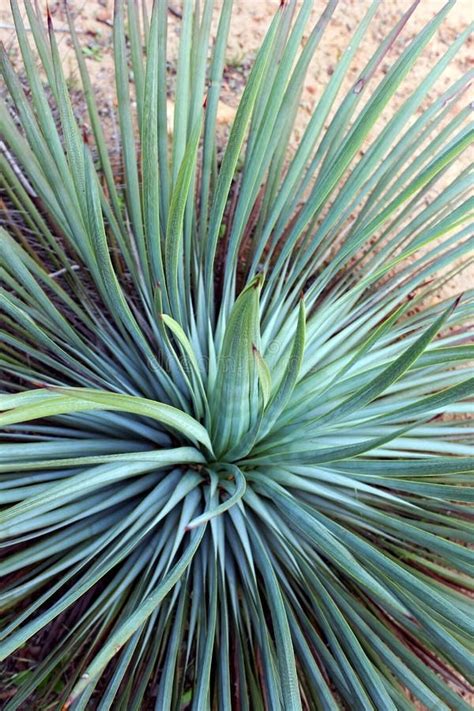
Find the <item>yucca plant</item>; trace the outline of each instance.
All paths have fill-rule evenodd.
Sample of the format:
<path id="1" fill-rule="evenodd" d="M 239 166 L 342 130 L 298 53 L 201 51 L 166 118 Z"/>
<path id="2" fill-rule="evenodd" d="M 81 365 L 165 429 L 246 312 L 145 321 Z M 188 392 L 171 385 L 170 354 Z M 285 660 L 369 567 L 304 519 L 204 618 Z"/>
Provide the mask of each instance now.
<path id="1" fill-rule="evenodd" d="M 72 18 L 70 28 L 88 109 L 87 123 L 76 120 L 52 25 L 26 0 L 28 33 L 16 0 L 11 3 L 22 60 L 19 77 L 2 51 L 1 66 L 8 100 L 0 106 L 4 227 L 1 231 L 1 434 L 0 455 L 1 609 L 0 658 L 4 660 L 5 709 L 48 709 L 284 709 L 404 709 L 468 709 L 464 695 L 472 678 L 472 511 L 473 425 L 469 423 L 474 291 L 444 303 L 432 298 L 473 257 L 469 207 L 470 171 L 459 160 L 470 138 L 466 92 L 472 77 L 462 78 L 433 99 L 433 87 L 467 38 L 468 30 L 455 39 L 396 111 L 384 111 L 452 5 L 451 1 L 392 59 L 392 48 L 419 3 L 412 2 L 344 96 L 349 68 L 380 3 L 371 4 L 320 96 L 295 153 L 287 152 L 306 72 L 337 3 L 330 0 L 306 37 L 313 2 L 282 1 L 254 62 L 224 147 L 216 138 L 216 120 L 233 0 L 222 0 L 212 41 L 213 0 L 184 0 L 174 97 L 174 124 L 167 126 L 167 1 L 155 0 L 150 17 L 133 1 L 115 3 L 113 35 L 122 169 L 112 160 Z M 28 643 L 40 650 L 25 671 L 17 672 L 16 658 L 30 659 Z"/>

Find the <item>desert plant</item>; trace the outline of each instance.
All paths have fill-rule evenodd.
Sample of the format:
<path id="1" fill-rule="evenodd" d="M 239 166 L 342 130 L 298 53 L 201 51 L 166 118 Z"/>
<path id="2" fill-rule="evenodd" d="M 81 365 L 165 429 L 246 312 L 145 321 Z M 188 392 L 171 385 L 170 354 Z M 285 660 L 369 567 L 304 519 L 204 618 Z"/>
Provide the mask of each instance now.
<path id="1" fill-rule="evenodd" d="M 433 98 L 433 87 L 466 39 L 467 31 L 457 37 L 394 112 L 385 109 L 452 6 L 448 3 L 392 60 L 393 48 L 419 2 L 412 3 L 350 86 L 348 70 L 379 5 L 372 2 L 321 94 L 295 153 L 287 153 L 306 70 L 337 4 L 330 0 L 306 37 L 313 2 L 281 2 L 251 70 L 224 147 L 217 146 L 216 120 L 233 0 L 222 0 L 215 41 L 211 41 L 212 0 L 184 0 L 176 74 L 174 126 L 167 126 L 167 1 L 155 0 L 150 18 L 133 0 L 115 3 L 113 35 L 122 174 L 112 159 L 72 19 L 71 33 L 88 109 L 87 123 L 76 119 L 52 26 L 25 0 L 28 34 L 16 0 L 11 3 L 22 60 L 21 79 L 3 50 L 0 63 L 9 100 L 0 106 L 4 223 L 0 243 L 1 368 L 0 523 L 2 554 L 0 658 L 9 660 L 33 638 L 41 651 L 37 663 L 19 674 L 12 668 L 5 689 L 16 689 L 3 708 L 14 711 L 32 696 L 36 709 L 63 708 L 166 709 L 414 709 L 414 697 L 429 709 L 468 709 L 462 695 L 472 678 L 471 535 L 468 504 L 472 502 L 473 426 L 462 416 L 472 412 L 473 379 L 465 369 L 472 355 L 474 291 L 444 303 L 431 298 L 472 256 L 468 220 L 470 173 L 458 162 L 469 141 L 466 76 Z"/>

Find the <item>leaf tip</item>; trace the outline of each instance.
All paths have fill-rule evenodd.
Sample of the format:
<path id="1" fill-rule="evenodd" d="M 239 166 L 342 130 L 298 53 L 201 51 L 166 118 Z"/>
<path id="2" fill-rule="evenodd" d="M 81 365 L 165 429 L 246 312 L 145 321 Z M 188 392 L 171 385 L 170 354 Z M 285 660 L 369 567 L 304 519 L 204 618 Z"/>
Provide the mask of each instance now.
<path id="1" fill-rule="evenodd" d="M 86 124 L 83 124 L 82 127 L 82 138 L 84 145 L 89 145 L 89 137 L 87 128 Z"/>
<path id="2" fill-rule="evenodd" d="M 49 3 L 46 3 L 46 9 L 47 21 L 48 31 L 51 33 L 53 30 L 53 24 L 52 17 L 49 6 Z"/>
<path id="3" fill-rule="evenodd" d="M 261 289 L 265 280 L 265 275 L 262 271 L 255 276 L 255 277 L 252 284 L 253 288 L 257 290 Z"/>
<path id="4" fill-rule="evenodd" d="M 54 386 L 46 382 L 39 380 L 34 379 L 30 381 L 34 386 L 40 389 L 50 389 Z"/>

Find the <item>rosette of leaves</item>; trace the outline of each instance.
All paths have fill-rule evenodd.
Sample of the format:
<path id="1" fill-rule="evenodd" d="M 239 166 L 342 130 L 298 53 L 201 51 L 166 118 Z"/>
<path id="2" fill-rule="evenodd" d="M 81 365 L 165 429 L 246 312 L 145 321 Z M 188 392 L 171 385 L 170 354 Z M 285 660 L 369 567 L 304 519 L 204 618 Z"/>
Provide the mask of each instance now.
<path id="1" fill-rule="evenodd" d="M 25 1 L 28 31 L 16 0 L 11 4 L 22 61 L 21 80 L 3 50 L 1 68 L 9 100 L 0 106 L 4 208 L 0 244 L 1 371 L 0 458 L 1 606 L 0 655 L 7 673 L 5 711 L 33 702 L 36 708 L 163 709 L 414 709 L 414 699 L 432 709 L 468 709 L 463 693 L 472 679 L 472 559 L 469 505 L 472 501 L 473 426 L 465 416 L 472 412 L 473 291 L 443 303 L 431 297 L 473 257 L 469 205 L 470 173 L 459 160 L 469 143 L 467 76 L 440 90 L 438 81 L 467 38 L 468 30 L 455 38 L 394 111 L 388 105 L 450 9 L 451 1 L 398 54 L 392 50 L 418 3 L 411 4 L 352 83 L 348 78 L 354 55 L 374 19 L 378 3 L 371 4 L 319 96 L 296 151 L 288 151 L 306 72 L 338 3 L 327 1 L 313 27 L 312 2 L 282 2 L 255 59 L 224 146 L 219 147 L 215 129 L 233 1 L 223 0 L 216 15 L 212 0 L 183 2 L 172 127 L 167 125 L 167 2 L 155 0 L 150 17 L 134 2 L 115 2 L 113 33 L 121 169 L 115 166 L 73 22 L 70 29 L 87 106 L 87 121 L 76 119 L 51 19 L 46 23 L 29 0 Z M 14 660 L 28 655 L 29 643 L 41 648 L 34 664 L 16 674 Z"/>

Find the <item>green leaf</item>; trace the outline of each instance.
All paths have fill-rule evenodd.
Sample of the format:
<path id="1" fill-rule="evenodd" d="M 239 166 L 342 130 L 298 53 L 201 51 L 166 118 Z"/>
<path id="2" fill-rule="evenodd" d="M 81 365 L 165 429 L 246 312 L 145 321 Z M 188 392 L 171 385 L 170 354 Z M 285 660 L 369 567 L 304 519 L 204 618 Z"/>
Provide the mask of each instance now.
<path id="1" fill-rule="evenodd" d="M 263 438 L 270 430 L 286 407 L 295 387 L 302 364 L 304 353 L 306 334 L 306 320 L 304 303 L 302 300 L 299 307 L 298 322 L 292 349 L 290 353 L 284 374 L 267 407 L 265 411 L 259 433 L 260 438 Z"/>
<path id="2" fill-rule="evenodd" d="M 128 619 L 124 621 L 118 630 L 110 636 L 108 640 L 80 680 L 76 685 L 68 700 L 69 705 L 77 698 L 93 679 L 101 673 L 111 659 L 134 633 L 161 603 L 165 597 L 185 573 L 198 549 L 205 529 L 192 535 L 191 539 L 182 556 L 160 583 L 148 596 L 134 614 L 130 615 Z"/>
<path id="3" fill-rule="evenodd" d="M 207 431 L 195 420 L 187 414 L 165 404 L 159 403 L 143 398 L 126 395 L 90 390 L 82 388 L 61 388 L 55 391 L 41 390 L 31 394 L 36 404 L 14 406 L 17 401 L 21 402 L 25 400 L 25 396 L 6 396 L 6 400 L 0 395 L 0 409 L 4 411 L 0 416 L 0 427 L 21 422 L 28 422 L 40 418 L 72 413 L 99 410 L 106 410 L 128 412 L 155 419 L 185 435 L 202 443 L 212 452 L 212 448 Z"/>
<path id="4" fill-rule="evenodd" d="M 171 196 L 166 232 L 165 251 L 165 258 L 168 292 L 172 314 L 178 319 L 182 320 L 187 311 L 187 302 L 182 291 L 183 282 L 179 278 L 179 274 L 183 267 L 182 261 L 184 216 L 195 165 L 202 125 L 202 111 L 194 125 L 191 135 L 187 144 Z"/>
<path id="5" fill-rule="evenodd" d="M 253 349 L 259 344 L 259 296 L 263 277 L 257 277 L 241 293 L 236 301 L 228 321 L 221 350 L 218 355 L 218 365 L 216 381 L 212 395 L 214 418 L 212 425 L 212 437 L 218 458 L 222 455 L 230 445 L 237 443 L 240 439 L 254 424 L 258 399 L 258 378 Z"/>
<path id="6" fill-rule="evenodd" d="M 226 511 L 230 509 L 242 499 L 246 490 L 246 480 L 244 475 L 238 467 L 233 465 L 228 464 L 223 466 L 223 468 L 228 470 L 232 476 L 235 482 L 235 491 L 224 502 L 215 508 L 206 512 L 192 520 L 187 526 L 188 530 L 195 528 L 218 516 L 222 515 Z"/>
<path id="7" fill-rule="evenodd" d="M 373 380 L 369 387 L 365 387 L 348 398 L 341 404 L 331 410 L 319 419 L 319 423 L 328 422 L 334 423 L 343 417 L 361 408 L 383 392 L 391 384 L 399 378 L 415 361 L 424 351 L 429 343 L 439 331 L 456 307 L 459 301 L 457 298 L 444 312 L 404 353 Z"/>

